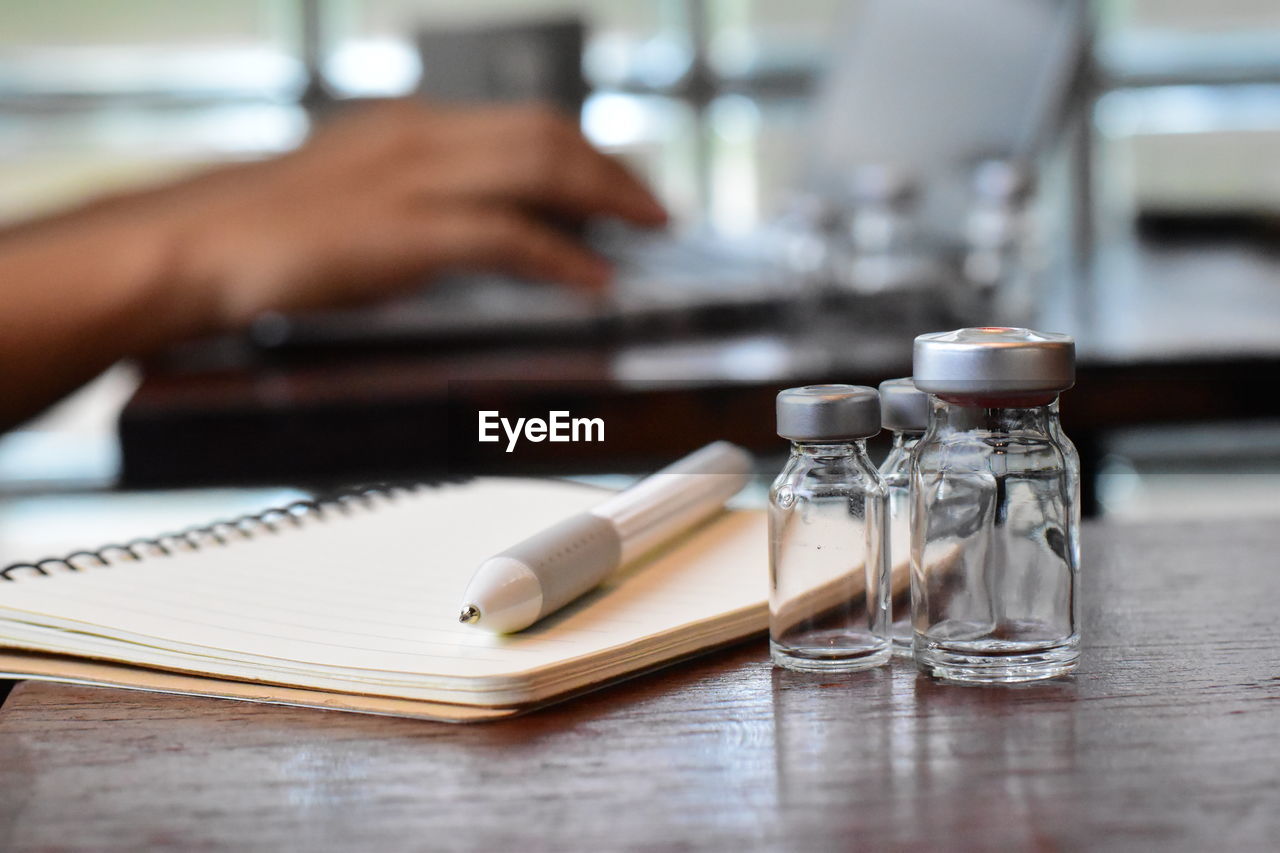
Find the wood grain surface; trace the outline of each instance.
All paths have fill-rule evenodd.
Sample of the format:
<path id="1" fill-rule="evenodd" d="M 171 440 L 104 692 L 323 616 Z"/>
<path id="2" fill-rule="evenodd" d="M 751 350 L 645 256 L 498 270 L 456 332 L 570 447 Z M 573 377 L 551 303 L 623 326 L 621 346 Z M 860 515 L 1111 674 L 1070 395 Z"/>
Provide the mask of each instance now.
<path id="1" fill-rule="evenodd" d="M 1088 527 L 1084 579 L 1086 638 L 1081 670 L 1073 679 L 1030 686 L 979 688 L 936 684 L 904 665 L 846 677 L 814 676 L 772 670 L 759 640 L 519 719 L 469 727 L 27 682 L 15 688 L 0 713 L 0 849 L 348 849 L 352 850 L 779 849 L 1273 850 L 1280 829 L 1280 523 L 1260 522 Z"/>

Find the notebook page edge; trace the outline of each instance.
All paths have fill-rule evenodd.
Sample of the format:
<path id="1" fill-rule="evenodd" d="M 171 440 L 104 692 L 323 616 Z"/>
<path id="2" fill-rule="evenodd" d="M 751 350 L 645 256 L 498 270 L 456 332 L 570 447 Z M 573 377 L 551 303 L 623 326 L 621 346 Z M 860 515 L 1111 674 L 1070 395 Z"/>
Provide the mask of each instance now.
<path id="1" fill-rule="evenodd" d="M 547 663 L 529 668 L 518 668 L 502 674 L 477 676 L 448 676 L 449 680 L 458 679 L 470 685 L 459 691 L 478 699 L 485 696 L 492 702 L 496 694 L 518 701 L 538 700 L 543 692 L 564 688 L 590 687 L 600 673 L 632 674 L 632 668 L 667 664 L 669 651 L 692 642 L 694 651 L 720 639 L 726 629 L 732 634 L 738 630 L 727 625 L 703 633 L 698 627 L 734 621 L 731 613 L 722 612 L 703 618 L 668 626 L 653 633 L 589 650 L 569 658 L 554 659 Z M 590 495 L 601 494 L 600 488 L 583 484 L 527 479 L 484 478 L 461 486 L 453 486 L 408 496 L 402 500 L 412 506 L 419 499 L 439 499 L 453 489 L 464 489 L 473 485 L 507 485 L 515 482 L 530 486 L 568 486 L 572 491 Z M 575 671 L 575 667 L 593 662 L 605 664 Z M 628 655 L 615 661 L 619 651 L 641 651 Z M 358 522 L 363 515 L 339 520 Z M 727 513 L 722 519 L 737 517 L 740 513 Z M 234 675 L 224 674 L 217 679 L 234 679 Z M 662 641 L 673 637 L 678 641 L 674 644 Z M 740 637 L 728 636 L 730 641 Z"/>

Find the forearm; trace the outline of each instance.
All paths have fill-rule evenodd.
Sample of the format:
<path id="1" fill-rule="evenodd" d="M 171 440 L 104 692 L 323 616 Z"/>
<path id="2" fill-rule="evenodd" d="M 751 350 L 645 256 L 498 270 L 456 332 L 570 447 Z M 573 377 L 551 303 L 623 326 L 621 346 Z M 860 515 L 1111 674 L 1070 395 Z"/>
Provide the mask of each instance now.
<path id="1" fill-rule="evenodd" d="M 121 358 L 145 354 L 166 343 L 208 330 L 208 306 L 200 304 L 200 288 L 175 286 L 174 277 L 182 275 L 181 247 L 159 215 L 119 216 L 88 210 L 42 223 L 25 226 L 8 235 L 0 234 L 0 292 L 3 300 L 0 321 L 0 426 L 9 427 L 31 416 Z"/>
<path id="2" fill-rule="evenodd" d="M 494 270 L 598 290 L 609 280 L 609 265 L 545 221 L 612 215 L 640 225 L 661 225 L 667 218 L 662 206 L 632 175 L 592 147 L 572 122 L 543 109 L 434 110 L 409 101 L 359 111 L 323 130 L 296 152 L 271 160 L 221 167 L 175 184 L 109 199 L 72 213 L 0 234 L 0 428 L 12 425 L 42 408 L 122 357 L 145 354 L 181 338 L 242 327 L 266 311 L 292 312 L 353 304 L 413 287 L 441 272 L 463 269 Z"/>

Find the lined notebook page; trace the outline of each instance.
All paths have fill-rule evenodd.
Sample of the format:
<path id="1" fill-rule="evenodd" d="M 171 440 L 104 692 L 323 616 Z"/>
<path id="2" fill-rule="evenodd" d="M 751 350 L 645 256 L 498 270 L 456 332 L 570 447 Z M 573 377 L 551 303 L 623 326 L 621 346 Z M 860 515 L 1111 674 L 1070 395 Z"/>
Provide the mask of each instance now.
<path id="1" fill-rule="evenodd" d="M 607 663 L 594 660 L 662 644 L 672 631 L 714 642 L 715 623 L 730 616 L 763 628 L 767 581 L 767 548 L 762 514 L 728 513 L 643 564 L 624 569 L 593 593 L 521 634 L 503 638 L 456 622 L 465 584 L 481 561 L 517 541 L 602 500 L 602 491 L 574 484 L 521 480 L 481 480 L 379 502 L 375 511 L 354 509 L 351 515 L 205 551 L 0 584 L 0 642 L 22 648 L 83 654 L 138 664 L 331 689 L 452 700 L 456 691 L 509 693 L 516 685 L 554 690 Z"/>

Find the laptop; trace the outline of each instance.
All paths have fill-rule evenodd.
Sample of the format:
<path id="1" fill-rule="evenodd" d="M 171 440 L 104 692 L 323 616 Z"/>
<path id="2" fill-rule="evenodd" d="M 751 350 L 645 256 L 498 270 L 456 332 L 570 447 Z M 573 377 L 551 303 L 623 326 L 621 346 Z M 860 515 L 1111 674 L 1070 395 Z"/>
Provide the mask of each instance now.
<path id="1" fill-rule="evenodd" d="M 1069 106 L 1089 49 L 1084 4 L 1062 0 L 870 0 L 849 7 L 838 26 L 840 47 L 818 87 L 806 187 L 841 204 L 845 177 L 865 163 L 887 163 L 911 175 L 926 191 L 920 214 L 935 237 L 955 228 L 973 161 L 990 156 L 1031 163 Z M 536 337 L 654 335 L 765 324 L 796 297 L 796 284 L 783 266 L 775 232 L 734 240 L 703 232 L 676 236 L 599 223 L 588 231 L 587 242 L 616 265 L 617 276 L 611 292 L 599 298 L 548 284 L 480 274 L 450 277 L 409 296 L 369 308 L 261 319 L 250 338 L 263 348 L 448 343 Z M 586 28 L 579 18 L 432 29 L 418 36 L 423 65 L 421 95 L 439 100 L 482 101 L 548 100 L 571 114 L 580 109 L 587 90 L 580 67 Z"/>

